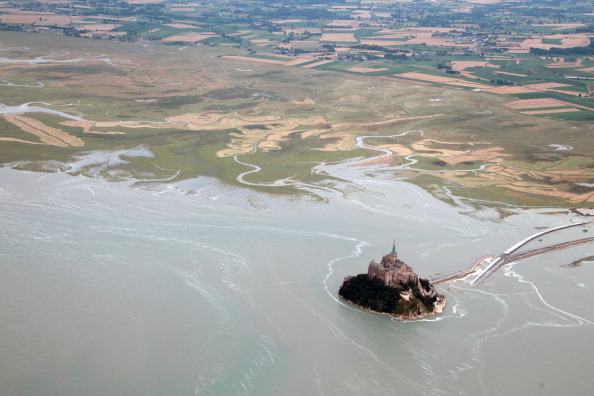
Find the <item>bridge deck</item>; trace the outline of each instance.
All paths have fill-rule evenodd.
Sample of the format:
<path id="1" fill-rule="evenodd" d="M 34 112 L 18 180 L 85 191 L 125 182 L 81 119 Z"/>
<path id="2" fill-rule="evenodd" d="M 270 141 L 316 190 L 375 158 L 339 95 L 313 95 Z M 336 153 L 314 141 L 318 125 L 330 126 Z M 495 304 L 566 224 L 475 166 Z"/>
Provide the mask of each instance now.
<path id="1" fill-rule="evenodd" d="M 498 270 L 505 265 L 512 262 L 550 252 L 567 248 L 578 244 L 594 242 L 594 237 L 586 238 L 565 242 L 530 250 L 522 253 L 512 254 L 527 243 L 542 235 L 571 227 L 589 224 L 594 222 L 594 221 L 587 221 L 565 225 L 549 229 L 532 235 L 513 245 L 498 256 L 487 256 L 478 260 L 466 269 L 432 278 L 430 281 L 435 284 L 464 278 L 477 271 L 486 260 L 493 259 L 485 267 L 479 270 L 477 275 L 470 283 L 473 285 L 480 285 Z"/>

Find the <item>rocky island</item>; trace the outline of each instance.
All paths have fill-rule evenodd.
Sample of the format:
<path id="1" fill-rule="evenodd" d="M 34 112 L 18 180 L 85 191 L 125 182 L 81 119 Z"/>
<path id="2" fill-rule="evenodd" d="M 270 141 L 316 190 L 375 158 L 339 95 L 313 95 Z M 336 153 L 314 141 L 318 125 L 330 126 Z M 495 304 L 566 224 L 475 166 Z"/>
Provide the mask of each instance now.
<path id="1" fill-rule="evenodd" d="M 367 274 L 360 274 L 356 276 L 350 276 L 345 279 L 339 290 L 339 295 L 353 304 L 375 312 L 389 314 L 395 316 L 400 320 L 421 318 L 436 313 L 441 313 L 446 301 L 445 296 L 438 293 L 433 285 L 426 279 L 422 279 L 415 273 L 413 269 L 398 258 L 394 243 L 392 251 L 383 257 L 379 264 L 373 260 L 369 263 Z"/>

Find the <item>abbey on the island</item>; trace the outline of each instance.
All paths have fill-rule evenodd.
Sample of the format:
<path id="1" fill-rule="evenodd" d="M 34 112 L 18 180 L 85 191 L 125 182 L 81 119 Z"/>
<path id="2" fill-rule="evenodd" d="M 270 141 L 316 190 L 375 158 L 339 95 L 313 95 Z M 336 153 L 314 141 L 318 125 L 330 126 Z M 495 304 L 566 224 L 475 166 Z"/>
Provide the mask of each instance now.
<path id="1" fill-rule="evenodd" d="M 367 274 L 346 277 L 339 291 L 339 295 L 356 305 L 378 312 L 390 314 L 396 316 L 401 320 L 408 319 L 418 319 L 434 313 L 441 313 L 446 303 L 446 296 L 438 293 L 434 286 L 426 279 L 420 278 L 410 266 L 399 260 L 394 241 L 391 252 L 383 256 L 379 264 L 373 260 L 369 263 Z M 378 281 L 384 285 L 378 285 Z"/>
<path id="2" fill-rule="evenodd" d="M 412 268 L 399 259 L 395 247 L 395 241 L 391 252 L 383 257 L 379 264 L 374 261 L 376 260 L 371 260 L 368 267 L 368 276 L 370 279 L 377 278 L 382 281 L 386 286 L 409 283 L 419 283 L 419 276 L 414 272 Z"/>

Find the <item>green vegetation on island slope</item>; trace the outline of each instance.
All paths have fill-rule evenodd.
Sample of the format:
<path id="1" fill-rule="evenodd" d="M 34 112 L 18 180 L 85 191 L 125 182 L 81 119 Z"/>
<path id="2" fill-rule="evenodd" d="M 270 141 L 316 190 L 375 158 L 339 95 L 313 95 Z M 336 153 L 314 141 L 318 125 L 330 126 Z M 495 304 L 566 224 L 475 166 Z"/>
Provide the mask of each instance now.
<path id="1" fill-rule="evenodd" d="M 403 284 L 396 286 L 386 286 L 377 278 L 371 279 L 365 274 L 360 274 L 356 276 L 347 278 L 339 290 L 339 295 L 354 304 L 373 311 L 381 313 L 387 313 L 395 316 L 412 318 L 422 316 L 433 313 L 435 299 L 424 295 L 423 294 L 416 283 Z M 428 291 L 430 286 L 427 280 L 422 279 L 420 281 L 424 288 Z M 408 301 L 400 295 L 402 292 L 410 291 L 410 297 Z"/>

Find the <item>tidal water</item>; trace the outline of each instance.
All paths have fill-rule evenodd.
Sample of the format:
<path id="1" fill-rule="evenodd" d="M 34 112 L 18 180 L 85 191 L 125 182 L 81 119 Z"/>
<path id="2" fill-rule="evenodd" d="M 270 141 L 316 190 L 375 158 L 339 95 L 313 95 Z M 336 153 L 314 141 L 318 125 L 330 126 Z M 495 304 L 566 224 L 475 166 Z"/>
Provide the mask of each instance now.
<path id="1" fill-rule="evenodd" d="M 399 256 L 423 277 L 463 269 L 482 256 L 495 255 L 542 228 L 568 224 L 576 215 L 560 211 L 510 209 L 517 214 L 503 218 L 486 206 L 477 208 L 461 201 L 456 207 L 437 200 L 422 190 L 404 182 L 368 177 L 354 166 L 324 170 L 345 177 L 354 185 L 351 193 L 330 195 L 326 201 L 281 198 L 224 186 L 207 178 L 144 189 L 59 173 L 32 173 L 0 168 L 0 395 L 449 395 L 591 395 L 594 342 L 594 266 L 591 261 L 572 267 L 566 265 L 594 254 L 594 244 L 586 244 L 508 265 L 488 280 L 487 285 L 475 288 L 461 282 L 437 286 L 449 299 L 444 313 L 424 320 L 401 322 L 355 308 L 338 299 L 337 291 L 345 276 L 365 272 L 369 261 L 390 251 L 394 237 Z M 594 229 L 590 226 L 567 230 L 533 243 L 545 243 L 588 236 Z"/>

